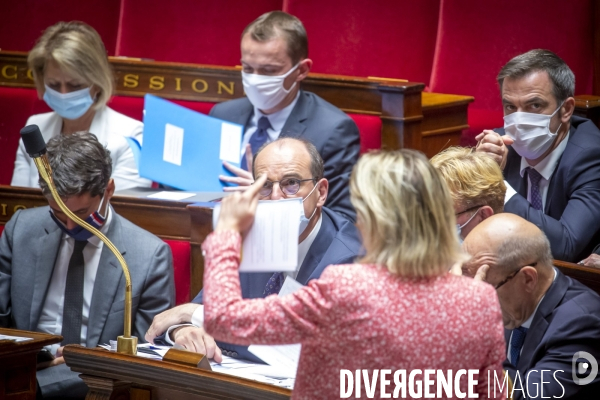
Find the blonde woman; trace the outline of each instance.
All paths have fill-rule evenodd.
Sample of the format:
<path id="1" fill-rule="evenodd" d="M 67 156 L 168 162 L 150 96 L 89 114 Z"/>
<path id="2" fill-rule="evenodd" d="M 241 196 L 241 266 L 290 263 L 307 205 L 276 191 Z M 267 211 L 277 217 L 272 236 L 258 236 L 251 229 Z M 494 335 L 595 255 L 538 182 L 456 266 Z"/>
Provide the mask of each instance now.
<path id="1" fill-rule="evenodd" d="M 242 235 L 252 225 L 260 188 L 266 180 L 263 174 L 248 191 L 224 199 L 218 225 L 203 245 L 206 265 L 204 280 L 205 329 L 217 339 L 243 345 L 301 343 L 302 349 L 293 398 L 312 399 L 340 398 L 341 370 L 366 370 L 371 383 L 374 370 L 391 370 L 386 379 L 392 380 L 389 387 L 380 388 L 380 378 L 375 379 L 375 396 L 393 392 L 395 371 L 406 370 L 405 389 L 411 370 L 477 370 L 478 384 L 471 388 L 482 398 L 487 398 L 488 372 L 502 380 L 502 363 L 505 358 L 505 344 L 499 304 L 494 289 L 486 284 L 448 273 L 451 266 L 461 259 L 451 199 L 447 188 L 438 173 L 421 153 L 409 150 L 372 153 L 363 156 L 355 167 L 351 180 L 351 198 L 358 215 L 357 225 L 363 237 L 366 254 L 358 264 L 329 266 L 320 277 L 292 295 L 248 300 L 242 299 L 238 272 Z M 467 391 L 467 377 L 459 377 L 461 393 Z M 421 375 L 416 378 L 424 388 L 424 379 Z M 360 374 L 362 391 L 365 387 Z"/>
<path id="2" fill-rule="evenodd" d="M 113 165 L 113 177 L 117 190 L 140 186 L 150 186 L 151 182 L 140 177 L 133 153 L 125 137 L 132 137 L 141 142 L 143 126 L 141 122 L 116 112 L 106 105 L 114 90 L 114 79 L 104 46 L 98 33 L 90 26 L 81 22 L 61 22 L 47 28 L 27 57 L 29 66 L 32 71 L 39 97 L 44 99 L 53 112 L 30 116 L 26 125 L 35 124 L 39 126 L 46 142 L 60 134 L 70 134 L 80 131 L 88 131 L 96 135 L 97 139 L 110 150 Z M 37 170 L 31 158 L 27 155 L 22 141 L 19 142 L 11 186 L 39 187 Z"/>

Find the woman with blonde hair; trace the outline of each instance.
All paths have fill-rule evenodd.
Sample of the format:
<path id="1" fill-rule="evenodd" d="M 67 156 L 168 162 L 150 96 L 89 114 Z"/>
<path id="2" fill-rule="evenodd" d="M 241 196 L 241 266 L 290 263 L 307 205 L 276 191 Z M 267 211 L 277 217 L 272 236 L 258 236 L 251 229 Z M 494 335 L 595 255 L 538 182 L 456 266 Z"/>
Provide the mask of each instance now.
<path id="1" fill-rule="evenodd" d="M 90 131 L 110 151 L 113 164 L 113 176 L 117 191 L 137 186 L 150 186 L 151 182 L 140 177 L 134 156 L 126 137 L 131 137 L 141 143 L 143 127 L 141 122 L 116 112 L 106 105 L 114 90 L 114 79 L 104 45 L 98 33 L 90 26 L 81 22 L 60 22 L 46 29 L 28 55 L 28 64 L 32 72 L 39 97 L 43 99 L 54 112 L 34 115 L 29 118 L 26 125 L 34 124 L 38 125 L 46 142 L 60 134 L 69 134 L 80 131 Z M 22 139 L 19 144 L 11 186 L 39 187 L 37 170 L 32 159 L 27 155 Z"/>
<path id="2" fill-rule="evenodd" d="M 490 285 L 448 273 L 449 269 L 463 257 L 459 247 L 451 198 L 444 182 L 422 153 L 409 149 L 392 152 L 369 153 L 363 156 L 355 167 L 351 180 L 351 200 L 357 212 L 357 225 L 364 240 L 365 255 L 357 264 L 329 266 L 319 279 L 291 295 L 248 300 L 242 299 L 238 272 L 242 236 L 252 224 L 261 186 L 265 184 L 265 176 L 261 176 L 247 192 L 224 198 L 217 227 L 202 246 L 205 252 L 204 299 L 205 329 L 217 339 L 238 344 L 277 344 L 302 343 L 302 348 L 293 398 L 321 399 L 340 398 L 341 389 L 341 370 L 348 370 L 365 385 L 360 370 L 366 370 L 371 383 L 374 370 L 392 370 L 385 379 L 390 381 L 388 387 L 380 386 L 381 378 L 374 378 L 376 398 L 394 392 L 396 371 L 405 370 L 404 392 L 419 388 L 437 393 L 436 375 L 427 379 L 423 376 L 424 370 L 476 370 L 478 383 L 470 387 L 466 376 L 457 377 L 458 387 L 450 390 L 450 399 L 457 393 L 477 392 L 480 398 L 488 398 L 488 372 L 502 380 L 502 363 L 505 358 L 505 345 L 500 309 L 495 291 Z M 416 375 L 417 384 L 410 386 L 407 376 L 418 369 L 422 375 Z"/>

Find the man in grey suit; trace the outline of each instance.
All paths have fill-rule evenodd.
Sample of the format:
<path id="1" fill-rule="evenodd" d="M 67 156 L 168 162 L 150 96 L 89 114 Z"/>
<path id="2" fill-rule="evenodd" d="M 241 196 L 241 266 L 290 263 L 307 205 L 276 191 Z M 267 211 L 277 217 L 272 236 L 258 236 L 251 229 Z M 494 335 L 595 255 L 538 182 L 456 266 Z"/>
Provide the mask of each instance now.
<path id="1" fill-rule="evenodd" d="M 88 390 L 82 380 L 63 363 L 62 346 L 69 344 L 79 344 L 89 347 L 108 342 L 123 334 L 125 280 L 119 263 L 109 249 L 98 239 L 66 217 L 52 198 L 46 184 L 40 178 L 40 185 L 50 206 L 18 211 L 7 224 L 0 239 L 0 326 L 63 335 L 64 341 L 47 349 L 55 358 L 37 373 L 39 388 L 44 398 L 83 398 Z M 83 131 L 69 135 L 60 135 L 50 140 L 47 146 L 48 156 L 58 193 L 70 210 L 105 234 L 121 252 L 128 264 L 132 282 L 132 334 L 142 339 L 154 316 L 174 305 L 174 283 L 170 248 L 161 240 L 116 214 L 109 204 L 115 190 L 110 152 L 99 143 L 94 135 Z"/>
<path id="2" fill-rule="evenodd" d="M 211 116 L 244 125 L 242 170 L 225 163 L 225 166 L 237 176 L 220 176 L 223 181 L 240 185 L 225 190 L 243 190 L 253 182 L 251 163 L 252 157 L 264 143 L 273 141 L 280 137 L 303 138 L 313 143 L 324 160 L 325 177 L 329 182 L 329 196 L 325 206 L 354 221 L 355 213 L 349 199 L 349 179 L 351 171 L 359 156 L 360 146 L 359 131 L 353 120 L 336 107 L 314 94 L 300 89 L 300 84 L 307 76 L 312 66 L 312 60 L 308 58 L 308 44 L 306 30 L 299 19 L 282 11 L 272 11 L 261 16 L 246 27 L 242 35 L 241 48 L 242 80 L 247 97 L 233 100 L 215 105 L 211 111 Z"/>

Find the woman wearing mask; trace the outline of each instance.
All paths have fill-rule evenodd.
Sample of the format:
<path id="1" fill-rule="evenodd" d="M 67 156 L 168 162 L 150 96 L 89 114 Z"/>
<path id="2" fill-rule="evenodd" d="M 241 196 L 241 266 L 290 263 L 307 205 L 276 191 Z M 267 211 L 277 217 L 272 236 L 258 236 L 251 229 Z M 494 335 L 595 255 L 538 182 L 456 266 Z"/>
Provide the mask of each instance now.
<path id="1" fill-rule="evenodd" d="M 242 300 L 238 273 L 242 235 L 252 225 L 260 188 L 266 182 L 264 174 L 243 194 L 238 193 L 224 199 L 216 228 L 202 246 L 205 252 L 204 299 L 204 328 L 217 339 L 238 344 L 278 344 L 301 343 L 302 347 L 293 398 L 320 399 L 340 398 L 340 370 L 367 370 L 371 383 L 374 370 L 389 370 L 390 386 L 382 389 L 378 378 L 374 379 L 376 398 L 384 391 L 390 394 L 396 385 L 393 377 L 396 371 L 406 370 L 405 383 L 411 371 L 422 370 L 477 370 L 476 383 L 468 389 L 466 376 L 458 377 L 460 390 L 455 389 L 449 397 L 472 390 L 482 398 L 488 398 L 487 376 L 502 378 L 502 363 L 505 358 L 504 332 L 495 288 L 468 278 L 452 275 L 448 272 L 461 258 L 456 232 L 452 201 L 445 183 L 423 154 L 412 150 L 362 155 L 352 174 L 350 187 L 352 203 L 357 212 L 357 226 L 364 240 L 365 255 L 358 264 L 328 267 L 320 277 L 293 294 L 281 297 L 273 295 L 263 299 Z M 428 380 L 417 374 L 418 383 L 411 388 L 426 386 Z M 434 384 L 426 390 L 435 394 L 438 387 Z"/>
<path id="2" fill-rule="evenodd" d="M 143 127 L 142 123 L 110 109 L 107 104 L 114 90 L 114 79 L 104 46 L 98 33 L 89 25 L 79 22 L 61 22 L 48 28 L 40 38 L 28 56 L 28 65 L 32 71 L 39 97 L 43 99 L 54 112 L 35 115 L 29 118 L 26 125 L 34 124 L 38 125 L 46 142 L 51 138 L 60 134 L 68 135 L 80 131 L 88 131 L 96 135 L 98 140 L 110 150 L 113 166 L 113 176 L 118 191 L 137 186 L 150 186 L 151 181 L 140 178 L 134 156 L 126 137 L 132 137 L 141 143 Z M 11 185 L 29 187 L 38 187 L 38 172 L 32 159 L 27 154 L 21 139 L 18 150 Z"/>

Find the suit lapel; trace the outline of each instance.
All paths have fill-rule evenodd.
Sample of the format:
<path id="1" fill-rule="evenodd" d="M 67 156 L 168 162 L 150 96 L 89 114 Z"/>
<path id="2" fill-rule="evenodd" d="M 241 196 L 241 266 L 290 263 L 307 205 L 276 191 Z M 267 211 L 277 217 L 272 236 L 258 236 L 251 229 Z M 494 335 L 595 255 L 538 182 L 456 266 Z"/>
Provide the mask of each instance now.
<path id="1" fill-rule="evenodd" d="M 110 310 L 115 300 L 116 295 L 123 295 L 116 292 L 119 287 L 120 279 L 124 279 L 121 267 L 118 261 L 107 246 L 103 245 L 94 285 L 90 308 L 86 346 L 93 347 L 97 345 L 105 325 Z M 122 238 L 122 228 L 120 218 L 111 208 L 112 218 L 108 231 L 106 235 L 121 252 L 124 256 L 126 251 Z"/>
<path id="2" fill-rule="evenodd" d="M 288 137 L 297 138 L 301 136 L 306 129 L 306 125 L 304 123 L 308 116 L 308 107 L 309 109 L 308 99 L 301 90 L 299 94 L 298 100 L 292 111 L 286 121 L 280 133 L 280 137 Z"/>
<path id="3" fill-rule="evenodd" d="M 230 117 L 228 114 L 227 119 L 231 122 L 236 123 L 245 127 L 246 129 L 254 113 L 254 109 L 251 103 L 247 100 L 243 105 L 240 110 L 239 114 L 232 114 Z"/>
<path id="4" fill-rule="evenodd" d="M 300 269 L 296 280 L 306 286 L 313 273 L 316 270 L 328 249 L 335 235 L 335 229 L 331 220 L 327 214 L 322 211 L 322 220 L 321 227 L 315 239 L 309 249 Z"/>
<path id="5" fill-rule="evenodd" d="M 62 236 L 62 232 L 54 222 L 49 217 L 44 222 L 44 228 L 45 234 L 34 248 L 39 249 L 35 269 L 35 280 L 31 305 L 30 322 L 29 330 L 35 331 L 37 327 L 55 265 L 60 248 Z"/>
<path id="6" fill-rule="evenodd" d="M 568 288 L 569 284 L 568 280 L 561 272 L 557 271 L 557 277 L 548 290 L 544 298 L 540 304 L 525 338 L 518 368 L 523 374 L 534 365 L 535 361 L 533 357 L 543 338 L 549 325 L 547 318 L 561 302 Z"/>
<path id="7" fill-rule="evenodd" d="M 568 153 L 570 152 L 571 146 L 571 140 L 574 134 L 575 128 L 571 125 L 568 141 L 566 146 L 557 164 L 555 169 L 550 178 L 548 185 L 548 190 L 546 198 L 545 210 L 545 214 L 550 215 L 550 208 L 554 195 L 555 190 L 558 185 L 562 185 L 566 180 L 566 179 L 558 174 L 567 174 L 567 171 L 563 171 L 561 167 L 561 163 L 563 158 L 567 160 L 573 159 L 573 157 L 569 157 Z M 564 157 L 566 153 L 568 157 Z"/>

